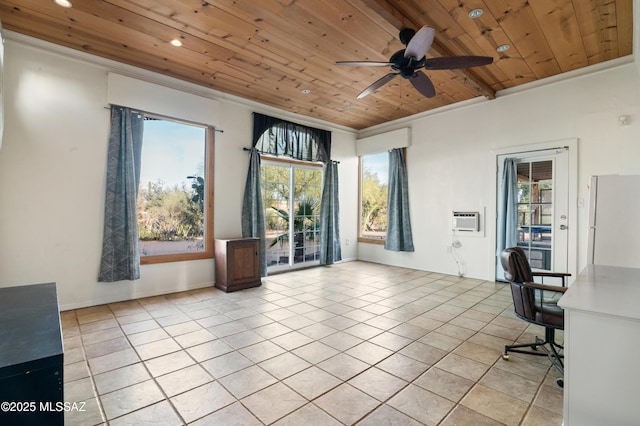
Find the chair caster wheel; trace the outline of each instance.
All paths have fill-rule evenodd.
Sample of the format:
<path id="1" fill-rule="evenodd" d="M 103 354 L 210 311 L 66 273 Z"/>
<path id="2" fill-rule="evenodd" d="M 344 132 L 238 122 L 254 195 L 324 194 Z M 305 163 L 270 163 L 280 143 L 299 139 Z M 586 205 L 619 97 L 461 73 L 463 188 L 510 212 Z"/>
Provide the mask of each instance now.
<path id="1" fill-rule="evenodd" d="M 564 387 L 564 380 L 562 379 L 557 379 L 557 381 L 556 382 L 559 387 L 562 388 Z"/>
<path id="2" fill-rule="evenodd" d="M 531 348 L 532 350 L 537 351 L 538 351 L 539 347 L 538 345 L 532 345 Z"/>
<path id="3" fill-rule="evenodd" d="M 509 358 L 509 355 L 505 353 L 505 354 L 502 355 L 503 360 L 507 360 L 508 362 Z"/>

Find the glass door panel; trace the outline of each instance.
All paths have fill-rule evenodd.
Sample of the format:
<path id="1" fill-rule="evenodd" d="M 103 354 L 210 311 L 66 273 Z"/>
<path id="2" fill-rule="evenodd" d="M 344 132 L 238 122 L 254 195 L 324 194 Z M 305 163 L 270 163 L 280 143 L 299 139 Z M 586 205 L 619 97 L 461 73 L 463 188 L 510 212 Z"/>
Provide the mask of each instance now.
<path id="1" fill-rule="evenodd" d="M 263 200 L 263 204 L 265 211 L 266 235 L 266 252 L 267 264 L 269 267 L 284 264 L 288 265 L 289 241 L 289 225 L 288 221 L 289 209 L 289 168 L 276 165 L 263 165 L 261 167 L 261 176 Z"/>
<path id="2" fill-rule="evenodd" d="M 320 242 L 319 233 L 319 222 L 322 176 L 322 172 L 317 168 L 313 169 L 298 167 L 293 167 L 294 195 L 293 199 L 294 203 L 294 242 L 295 246 L 294 261 L 295 264 L 317 261 L 319 261 L 319 246 Z"/>
<path id="3" fill-rule="evenodd" d="M 552 233 L 553 205 L 553 160 L 535 161 L 522 160 L 517 164 L 518 186 L 518 213 L 519 239 L 518 244 L 526 253 L 532 268 L 551 271 L 552 265 L 553 237 Z"/>
<path id="4" fill-rule="evenodd" d="M 319 225 L 320 204 L 322 185 L 322 168 L 295 164 L 263 162 L 262 167 L 263 202 L 265 210 L 267 250 L 266 256 L 269 270 L 273 271 L 319 263 L 319 248 L 320 244 Z"/>

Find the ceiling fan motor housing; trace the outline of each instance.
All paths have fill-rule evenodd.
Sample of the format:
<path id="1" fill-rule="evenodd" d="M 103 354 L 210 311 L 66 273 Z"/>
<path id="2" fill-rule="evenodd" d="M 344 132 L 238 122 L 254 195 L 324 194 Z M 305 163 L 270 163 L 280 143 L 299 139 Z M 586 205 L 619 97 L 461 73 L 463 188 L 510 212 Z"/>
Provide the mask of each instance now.
<path id="1" fill-rule="evenodd" d="M 391 68 L 399 72 L 402 77 L 406 78 L 410 78 L 414 76 L 417 69 L 424 67 L 425 63 L 425 56 L 419 60 L 412 57 L 405 57 L 405 51 L 406 50 L 402 49 L 393 54 L 388 62 L 392 63 Z"/>
<path id="2" fill-rule="evenodd" d="M 416 32 L 414 29 L 409 28 L 405 28 L 400 31 L 399 36 L 399 40 L 406 46 L 413 37 L 414 36 Z"/>

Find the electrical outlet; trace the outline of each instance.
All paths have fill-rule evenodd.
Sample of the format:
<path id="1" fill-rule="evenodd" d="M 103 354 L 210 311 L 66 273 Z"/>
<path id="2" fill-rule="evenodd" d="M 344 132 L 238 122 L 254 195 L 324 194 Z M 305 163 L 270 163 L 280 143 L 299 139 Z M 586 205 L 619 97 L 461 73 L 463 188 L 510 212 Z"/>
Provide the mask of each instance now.
<path id="1" fill-rule="evenodd" d="M 345 241 L 345 245 L 348 246 L 350 245 L 350 239 L 346 239 Z"/>

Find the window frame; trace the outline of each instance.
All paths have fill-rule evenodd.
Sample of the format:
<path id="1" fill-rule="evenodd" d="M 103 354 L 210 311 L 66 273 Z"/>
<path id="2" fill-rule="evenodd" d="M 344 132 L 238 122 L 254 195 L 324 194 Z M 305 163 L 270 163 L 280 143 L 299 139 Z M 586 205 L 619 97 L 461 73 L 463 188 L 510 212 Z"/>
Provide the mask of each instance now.
<path id="1" fill-rule="evenodd" d="M 373 155 L 377 155 L 383 152 L 371 153 L 363 155 L 358 156 L 358 225 L 358 234 L 357 241 L 360 243 L 367 243 L 371 244 L 384 245 L 387 238 L 386 231 L 384 236 L 379 238 L 363 236 L 362 233 L 362 197 L 363 183 L 362 179 L 363 175 L 363 157 Z M 387 204 L 388 202 L 388 192 L 387 194 Z"/>
<path id="2" fill-rule="evenodd" d="M 176 262 L 195 260 L 210 259 L 214 258 L 214 191 L 215 129 L 208 125 L 151 113 L 141 113 L 148 117 L 166 121 L 170 121 L 196 127 L 200 127 L 205 129 L 204 171 L 205 179 L 205 201 L 204 206 L 205 210 L 204 219 L 204 251 L 189 253 L 181 253 L 144 256 L 140 255 L 140 265 Z"/>
<path id="3" fill-rule="evenodd" d="M 386 151 L 374 152 L 358 156 L 358 229 L 358 233 L 357 242 L 384 245 L 387 237 L 386 232 L 384 237 L 377 238 L 362 236 L 362 170 L 362 157 L 372 155 L 376 155 L 385 152 L 389 153 L 390 149 Z M 407 164 L 407 147 L 402 147 L 405 168 Z M 388 192 L 387 194 L 387 205 L 388 203 Z"/>

